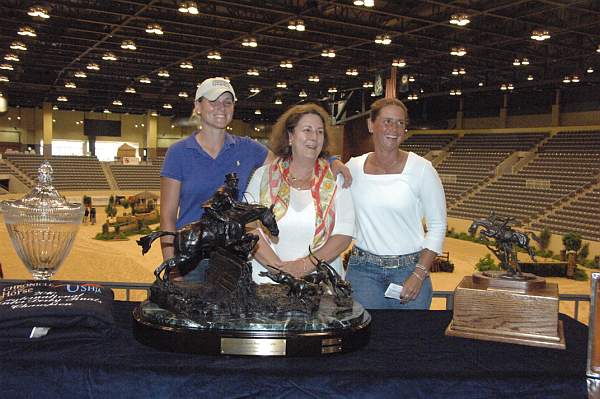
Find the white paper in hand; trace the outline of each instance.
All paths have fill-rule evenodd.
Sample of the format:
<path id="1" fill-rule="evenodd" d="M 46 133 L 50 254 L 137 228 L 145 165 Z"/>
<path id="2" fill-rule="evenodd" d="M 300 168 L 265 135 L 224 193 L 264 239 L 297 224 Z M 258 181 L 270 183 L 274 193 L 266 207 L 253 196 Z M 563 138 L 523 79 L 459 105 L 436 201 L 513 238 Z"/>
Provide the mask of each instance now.
<path id="1" fill-rule="evenodd" d="M 402 291 L 403 287 L 403 286 L 392 283 L 390 283 L 390 284 L 386 290 L 384 295 L 385 297 L 394 299 L 401 300 L 400 295 Z"/>

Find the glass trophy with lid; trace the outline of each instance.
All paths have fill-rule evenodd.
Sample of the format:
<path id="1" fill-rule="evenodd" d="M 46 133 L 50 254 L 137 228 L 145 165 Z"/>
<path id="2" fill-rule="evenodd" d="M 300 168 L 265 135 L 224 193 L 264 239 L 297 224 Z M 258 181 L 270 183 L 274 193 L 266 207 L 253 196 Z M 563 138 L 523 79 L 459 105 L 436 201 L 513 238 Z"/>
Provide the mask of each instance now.
<path id="1" fill-rule="evenodd" d="M 52 185 L 52 167 L 48 161 L 44 161 L 38 170 L 38 182 L 31 192 L 18 201 L 0 201 L 0 206 L 9 235 L 16 252 L 35 280 L 47 280 L 58 271 L 72 247 L 83 216 L 84 208 L 81 203 L 68 203 Z"/>

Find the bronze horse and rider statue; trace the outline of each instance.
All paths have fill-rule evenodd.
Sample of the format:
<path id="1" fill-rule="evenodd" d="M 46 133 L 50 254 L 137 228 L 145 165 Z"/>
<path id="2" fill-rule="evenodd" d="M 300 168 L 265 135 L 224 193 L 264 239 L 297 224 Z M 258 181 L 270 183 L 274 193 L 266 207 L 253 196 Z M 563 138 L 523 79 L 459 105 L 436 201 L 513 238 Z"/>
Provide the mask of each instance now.
<path id="1" fill-rule="evenodd" d="M 478 219 L 473 221 L 468 230 L 469 234 L 474 237 L 479 229 L 479 237 L 490 251 L 500 260 L 500 267 L 506 272 L 500 277 L 504 278 L 521 280 L 529 278 L 522 273 L 517 256 L 517 247 L 526 251 L 535 263 L 535 252 L 529 245 L 531 239 L 539 243 L 539 239 L 534 233 L 529 231 L 525 232 L 518 231 L 513 229 L 510 224 L 516 220 L 512 217 L 504 217 L 495 215 L 493 211 L 487 219 Z"/>
<path id="2" fill-rule="evenodd" d="M 277 236 L 279 232 L 272 208 L 238 201 L 238 179 L 234 172 L 226 175 L 225 184 L 203 205 L 204 213 L 200 219 L 184 226 L 175 232 L 169 231 L 157 231 L 140 238 L 137 242 L 142 248 L 142 254 L 147 253 L 155 239 L 164 236 L 174 236 L 175 255 L 161 263 L 154 272 L 155 276 L 164 281 L 168 281 L 171 271 L 177 268 L 182 275 L 189 273 L 204 259 L 210 258 L 211 253 L 218 248 L 222 248 L 243 261 L 247 261 L 258 240 L 258 236 L 247 232 L 245 227 L 248 223 L 259 221 L 266 227 L 273 236 Z"/>

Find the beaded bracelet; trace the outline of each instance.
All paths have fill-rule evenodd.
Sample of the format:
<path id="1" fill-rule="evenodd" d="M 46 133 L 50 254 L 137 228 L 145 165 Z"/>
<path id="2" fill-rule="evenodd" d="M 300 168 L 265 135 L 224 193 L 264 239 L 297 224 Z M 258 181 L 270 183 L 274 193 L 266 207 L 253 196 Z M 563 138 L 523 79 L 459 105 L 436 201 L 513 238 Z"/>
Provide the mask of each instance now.
<path id="1" fill-rule="evenodd" d="M 422 282 L 424 281 L 424 278 L 420 276 L 415 272 L 411 273 L 416 277 Z"/>
<path id="2" fill-rule="evenodd" d="M 429 270 L 426 267 L 419 263 L 417 263 L 416 266 L 416 268 L 420 269 L 424 271 L 425 275 L 428 275 L 429 274 Z"/>

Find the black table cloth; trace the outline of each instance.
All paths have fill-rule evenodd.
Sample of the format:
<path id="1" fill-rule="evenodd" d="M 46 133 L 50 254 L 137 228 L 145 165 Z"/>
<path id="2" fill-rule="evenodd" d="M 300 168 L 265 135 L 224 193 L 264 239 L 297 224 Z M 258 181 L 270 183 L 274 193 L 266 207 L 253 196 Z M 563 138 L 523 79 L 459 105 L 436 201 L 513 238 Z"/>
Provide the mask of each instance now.
<path id="1" fill-rule="evenodd" d="M 373 317 L 370 343 L 359 351 L 317 358 L 264 358 L 256 357 L 208 356 L 163 352 L 139 344 L 133 337 L 131 312 L 136 303 L 115 302 L 113 312 L 119 331 L 111 340 L 73 340 L 66 342 L 32 342 L 16 344 L 0 343 L 0 398 L 240 398 L 251 397 L 302 398 L 436 398 L 587 398 L 585 369 L 587 352 L 587 326 L 561 314 L 564 323 L 567 347 L 566 351 L 443 336 L 453 314 L 447 311 L 370 311 Z"/>

